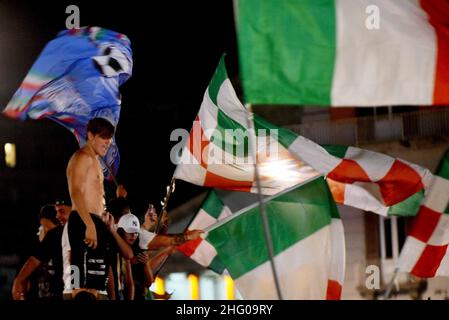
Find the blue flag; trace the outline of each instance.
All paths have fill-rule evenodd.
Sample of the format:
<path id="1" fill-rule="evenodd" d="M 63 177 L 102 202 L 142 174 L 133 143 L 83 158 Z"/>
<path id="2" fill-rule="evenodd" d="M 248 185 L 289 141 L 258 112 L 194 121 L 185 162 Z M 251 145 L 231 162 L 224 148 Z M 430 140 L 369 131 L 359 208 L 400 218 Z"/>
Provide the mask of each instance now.
<path id="1" fill-rule="evenodd" d="M 115 127 L 119 122 L 121 100 L 119 88 L 132 74 L 132 52 L 129 39 L 125 35 L 109 30 L 97 27 L 84 27 L 80 29 L 65 30 L 59 33 L 55 39 L 49 42 L 33 65 L 20 86 L 3 112 L 7 116 L 16 119 L 24 120 L 28 118 L 35 119 L 49 118 L 73 132 L 81 148 L 86 143 L 87 135 L 87 124 L 90 119 L 97 117 L 107 118 Z M 104 160 L 115 176 L 118 169 L 120 158 L 117 146 L 114 139 Z M 104 166 L 105 178 L 111 178 L 108 170 Z"/>

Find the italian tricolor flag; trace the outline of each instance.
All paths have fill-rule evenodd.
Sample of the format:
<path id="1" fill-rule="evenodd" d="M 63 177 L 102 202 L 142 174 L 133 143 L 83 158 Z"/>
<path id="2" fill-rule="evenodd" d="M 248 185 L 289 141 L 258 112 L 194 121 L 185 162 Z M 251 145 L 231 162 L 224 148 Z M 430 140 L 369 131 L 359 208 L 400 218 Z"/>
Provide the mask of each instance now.
<path id="1" fill-rule="evenodd" d="M 402 215 L 413 216 L 417 213 L 420 203 L 424 196 L 424 191 L 429 189 L 433 177 L 432 173 L 427 169 L 401 159 L 375 152 L 354 147 L 333 145 L 321 146 L 306 138 L 285 129 L 279 128 L 279 142 L 296 158 L 310 165 L 319 173 L 325 175 L 335 201 L 338 203 L 377 213 L 384 216 L 389 215 Z M 256 128 L 273 128 L 274 126 L 260 117 L 255 117 Z"/>
<path id="2" fill-rule="evenodd" d="M 211 190 L 192 221 L 187 228 L 190 230 L 204 230 L 218 222 L 232 215 L 231 211 L 223 202 L 214 190 Z M 210 269 L 219 274 L 223 274 L 225 267 L 218 257 L 217 252 L 212 244 L 211 244 L 203 239 L 208 235 L 204 234 L 200 238 L 190 241 L 183 245 L 177 247 L 178 250 L 201 265 Z"/>
<path id="3" fill-rule="evenodd" d="M 256 150 L 256 156 L 259 167 L 261 185 L 263 194 L 271 195 L 304 181 L 319 174 L 309 166 L 294 157 L 279 143 L 275 134 L 267 128 L 259 128 L 263 130 L 249 131 L 248 124 L 249 113 L 239 100 L 228 77 L 223 56 L 220 61 L 204 96 L 198 115 L 195 120 L 174 175 L 177 178 L 202 186 L 249 192 L 257 192 L 254 167 L 254 161 L 255 157 L 251 156 L 250 141 L 250 135 L 255 136 L 253 146 Z"/>
<path id="4" fill-rule="evenodd" d="M 327 181 L 336 202 L 383 215 L 405 215 L 414 216 L 417 212 L 425 191 L 430 185 L 433 175 L 429 170 L 403 160 L 372 151 L 346 146 L 321 146 L 312 141 L 289 130 L 272 124 L 259 116 L 253 115 L 254 132 L 257 136 L 257 158 L 261 181 L 262 192 L 267 195 L 272 195 L 321 174 L 327 177 Z M 257 192 L 253 162 L 247 148 L 250 131 L 247 119 L 249 113 L 239 101 L 227 76 L 223 57 L 205 94 L 197 119 L 194 124 L 174 175 L 175 177 L 201 186 L 240 191 Z M 261 132 L 268 134 L 260 138 Z M 240 132 L 234 136 L 229 134 Z"/>
<path id="5" fill-rule="evenodd" d="M 245 103 L 260 104 L 289 104 L 338 106 L 421 105 L 448 105 L 449 99 L 449 2 L 441 0 L 292 0 L 237 0 L 235 8 L 239 53 Z"/>
<path id="6" fill-rule="evenodd" d="M 427 169 L 407 161 L 384 154 L 349 146 L 329 145 L 322 146 L 287 129 L 275 126 L 259 116 L 254 115 L 254 124 L 256 129 L 276 129 L 278 133 L 277 137 L 278 141 L 293 157 L 302 162 L 309 165 L 320 174 L 325 175 L 335 202 L 386 216 L 390 215 L 415 216 L 418 211 L 425 192 L 430 186 L 434 174 Z"/>
<path id="7" fill-rule="evenodd" d="M 345 270 L 345 251 L 344 232 L 337 208 L 323 177 L 318 177 L 301 185 L 293 187 L 267 199 L 266 207 L 274 251 L 276 268 L 282 294 L 284 299 L 340 299 Z M 277 299 L 277 294 L 266 247 L 258 204 L 252 206 L 219 220 L 214 224 L 208 226 L 205 238 L 197 245 L 192 242 L 185 245 L 190 247 L 191 256 L 207 256 L 211 264 L 218 261 L 230 274 L 243 298 L 248 299 Z M 217 201 L 216 194 L 211 195 L 218 207 L 212 208 L 207 200 L 194 221 L 208 209 L 217 212 L 208 214 L 204 220 L 211 222 L 210 216 L 216 216 L 219 211 L 223 214 L 221 201 Z M 189 229 L 194 228 L 192 223 Z"/>
<path id="8" fill-rule="evenodd" d="M 409 272 L 418 277 L 429 278 L 437 276 L 449 276 L 449 253 L 448 249 L 449 243 L 449 152 L 446 152 L 439 166 L 438 175 L 434 176 L 430 190 L 423 202 L 417 215 L 414 219 L 408 236 L 403 248 L 398 262 L 400 270 Z"/>

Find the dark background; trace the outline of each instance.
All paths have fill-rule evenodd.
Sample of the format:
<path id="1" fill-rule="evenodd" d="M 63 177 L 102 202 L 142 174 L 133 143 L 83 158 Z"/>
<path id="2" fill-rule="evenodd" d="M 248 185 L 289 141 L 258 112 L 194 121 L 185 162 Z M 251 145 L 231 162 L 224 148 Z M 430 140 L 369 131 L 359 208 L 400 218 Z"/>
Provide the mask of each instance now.
<path id="1" fill-rule="evenodd" d="M 236 78 L 238 69 L 237 64 L 236 40 L 232 1 L 165 1 L 160 3 L 133 1 L 60 1 L 53 3 L 46 1 L 0 1 L 0 111 L 4 108 L 47 42 L 54 38 L 59 31 L 65 29 L 65 23 L 68 16 L 65 12 L 67 6 L 73 4 L 79 6 L 81 26 L 98 26 L 126 34 L 131 40 L 134 64 L 132 77 L 121 87 L 122 99 L 121 115 L 116 137 L 121 156 L 121 162 L 117 178 L 127 189 L 133 212 L 142 218 L 149 201 L 159 206 L 175 168 L 170 159 L 170 149 L 177 143 L 170 141 L 170 133 L 177 128 L 190 129 L 200 106 L 204 93 L 221 56 L 225 51 L 229 77 Z M 23 251 L 37 230 L 37 216 L 40 206 L 57 198 L 68 196 L 65 175 L 66 162 L 78 147 L 74 137 L 68 130 L 48 120 L 15 121 L 0 115 L 0 139 L 17 139 L 17 168 L 6 168 L 1 150 L 0 178 L 1 208 L 0 254 L 14 254 Z M 169 203 L 169 210 L 179 205 L 205 189 L 180 181 Z M 114 186 L 108 183 L 107 189 L 109 197 L 113 194 Z"/>

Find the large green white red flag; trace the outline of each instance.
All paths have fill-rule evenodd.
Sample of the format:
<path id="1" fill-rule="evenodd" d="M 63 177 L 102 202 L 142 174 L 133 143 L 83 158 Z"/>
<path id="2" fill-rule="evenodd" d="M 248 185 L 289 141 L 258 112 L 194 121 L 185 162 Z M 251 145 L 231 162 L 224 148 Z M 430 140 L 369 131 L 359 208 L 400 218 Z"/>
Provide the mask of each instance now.
<path id="1" fill-rule="evenodd" d="M 226 206 L 214 190 L 211 190 L 192 221 L 187 228 L 190 230 L 203 230 L 232 215 L 232 211 Z M 206 235 L 203 236 L 195 240 L 190 241 L 181 246 L 177 247 L 178 250 L 201 265 L 210 269 L 219 274 L 223 274 L 225 268 L 222 262 L 221 262 L 213 245 L 204 239 Z"/>
<path id="2" fill-rule="evenodd" d="M 449 254 L 448 250 L 449 240 L 449 152 L 446 152 L 440 164 L 438 174 L 434 176 L 433 182 L 428 194 L 423 202 L 417 215 L 413 221 L 410 232 L 402 249 L 398 264 L 400 270 L 408 272 L 419 277 L 428 278 L 439 276 L 449 276 Z"/>
<path id="3" fill-rule="evenodd" d="M 237 0 L 235 7 L 240 66 L 245 104 L 278 104 L 344 106 L 418 105 L 449 105 L 449 2 L 441 0 L 290 0 Z"/>
<path id="4" fill-rule="evenodd" d="M 401 215 L 414 216 L 417 212 L 425 191 L 429 188 L 433 176 L 431 172 L 427 169 L 400 159 L 376 152 L 353 147 L 329 145 L 321 146 L 304 137 L 282 128 L 278 128 L 278 138 L 280 143 L 287 148 L 293 156 L 310 165 L 321 174 L 325 175 L 335 201 L 338 203 L 377 213 L 381 215 Z M 260 117 L 255 116 L 255 128 L 274 128 L 276 127 Z"/>
<path id="5" fill-rule="evenodd" d="M 274 257 L 281 291 L 284 299 L 340 299 L 345 271 L 345 249 L 344 232 L 337 208 L 333 200 L 328 187 L 323 177 L 317 177 L 299 186 L 293 187 L 267 199 L 266 208 L 274 250 Z M 244 299 L 278 299 L 264 238 L 263 228 L 257 203 L 234 214 L 224 213 L 222 202 L 212 193 L 199 212 L 189 229 L 208 226 L 203 239 L 189 242 L 182 249 L 198 262 L 213 269 L 219 266 L 218 271 L 226 269 L 234 280 L 237 288 Z M 210 219 L 218 215 L 220 217 L 215 224 L 211 224 L 215 218 Z M 201 215 L 202 224 L 195 223 Z"/>
<path id="6" fill-rule="evenodd" d="M 205 94 L 197 117 L 194 123 L 181 157 L 174 174 L 175 178 L 181 179 L 202 186 L 250 192 L 256 192 L 255 182 L 254 161 L 249 148 L 250 131 L 248 129 L 248 112 L 240 102 L 228 77 L 223 56 L 220 61 Z M 278 142 L 276 136 L 277 130 L 269 130 L 262 128 L 255 132 L 256 137 L 255 141 L 262 193 L 270 195 L 318 175 L 316 171 L 295 158 Z"/>
<path id="7" fill-rule="evenodd" d="M 254 114 L 254 132 L 257 137 L 257 158 L 261 179 L 262 193 L 271 195 L 320 174 L 327 176 L 329 185 L 336 202 L 384 215 L 396 214 L 403 215 L 416 215 L 424 192 L 429 186 L 433 175 L 429 170 L 403 160 L 394 158 L 387 155 L 357 148 L 342 146 L 322 146 L 287 129 L 276 126 Z M 174 175 L 177 178 L 202 186 L 249 192 L 256 192 L 255 183 L 254 166 L 248 150 L 248 138 L 251 133 L 247 124 L 248 112 L 239 101 L 227 76 L 223 57 L 205 93 L 200 110 L 189 137 Z"/>

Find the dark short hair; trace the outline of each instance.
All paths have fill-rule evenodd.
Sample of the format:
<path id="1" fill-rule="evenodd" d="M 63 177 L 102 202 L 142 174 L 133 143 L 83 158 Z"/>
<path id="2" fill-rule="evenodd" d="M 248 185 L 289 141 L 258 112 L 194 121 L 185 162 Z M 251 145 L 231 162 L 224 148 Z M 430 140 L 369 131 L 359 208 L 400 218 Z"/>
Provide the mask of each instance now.
<path id="1" fill-rule="evenodd" d="M 73 297 L 73 301 L 84 302 L 95 301 L 97 300 L 95 296 L 90 292 L 86 291 L 80 291 Z"/>
<path id="2" fill-rule="evenodd" d="M 51 221 L 55 224 L 58 225 L 59 223 L 58 219 L 56 218 L 57 212 L 55 207 L 56 206 L 47 204 L 47 205 L 42 206 L 39 213 L 39 220 L 43 219 L 47 219 Z"/>
<path id="3" fill-rule="evenodd" d="M 100 135 L 100 137 L 105 138 L 112 138 L 115 132 L 115 127 L 107 120 L 103 118 L 92 118 L 88 123 L 87 128 L 87 132 L 91 132 L 94 135 Z"/>
<path id="4" fill-rule="evenodd" d="M 69 199 L 65 198 L 58 198 L 57 200 L 56 198 L 55 205 L 64 205 L 72 207 L 71 206 L 71 201 Z"/>

